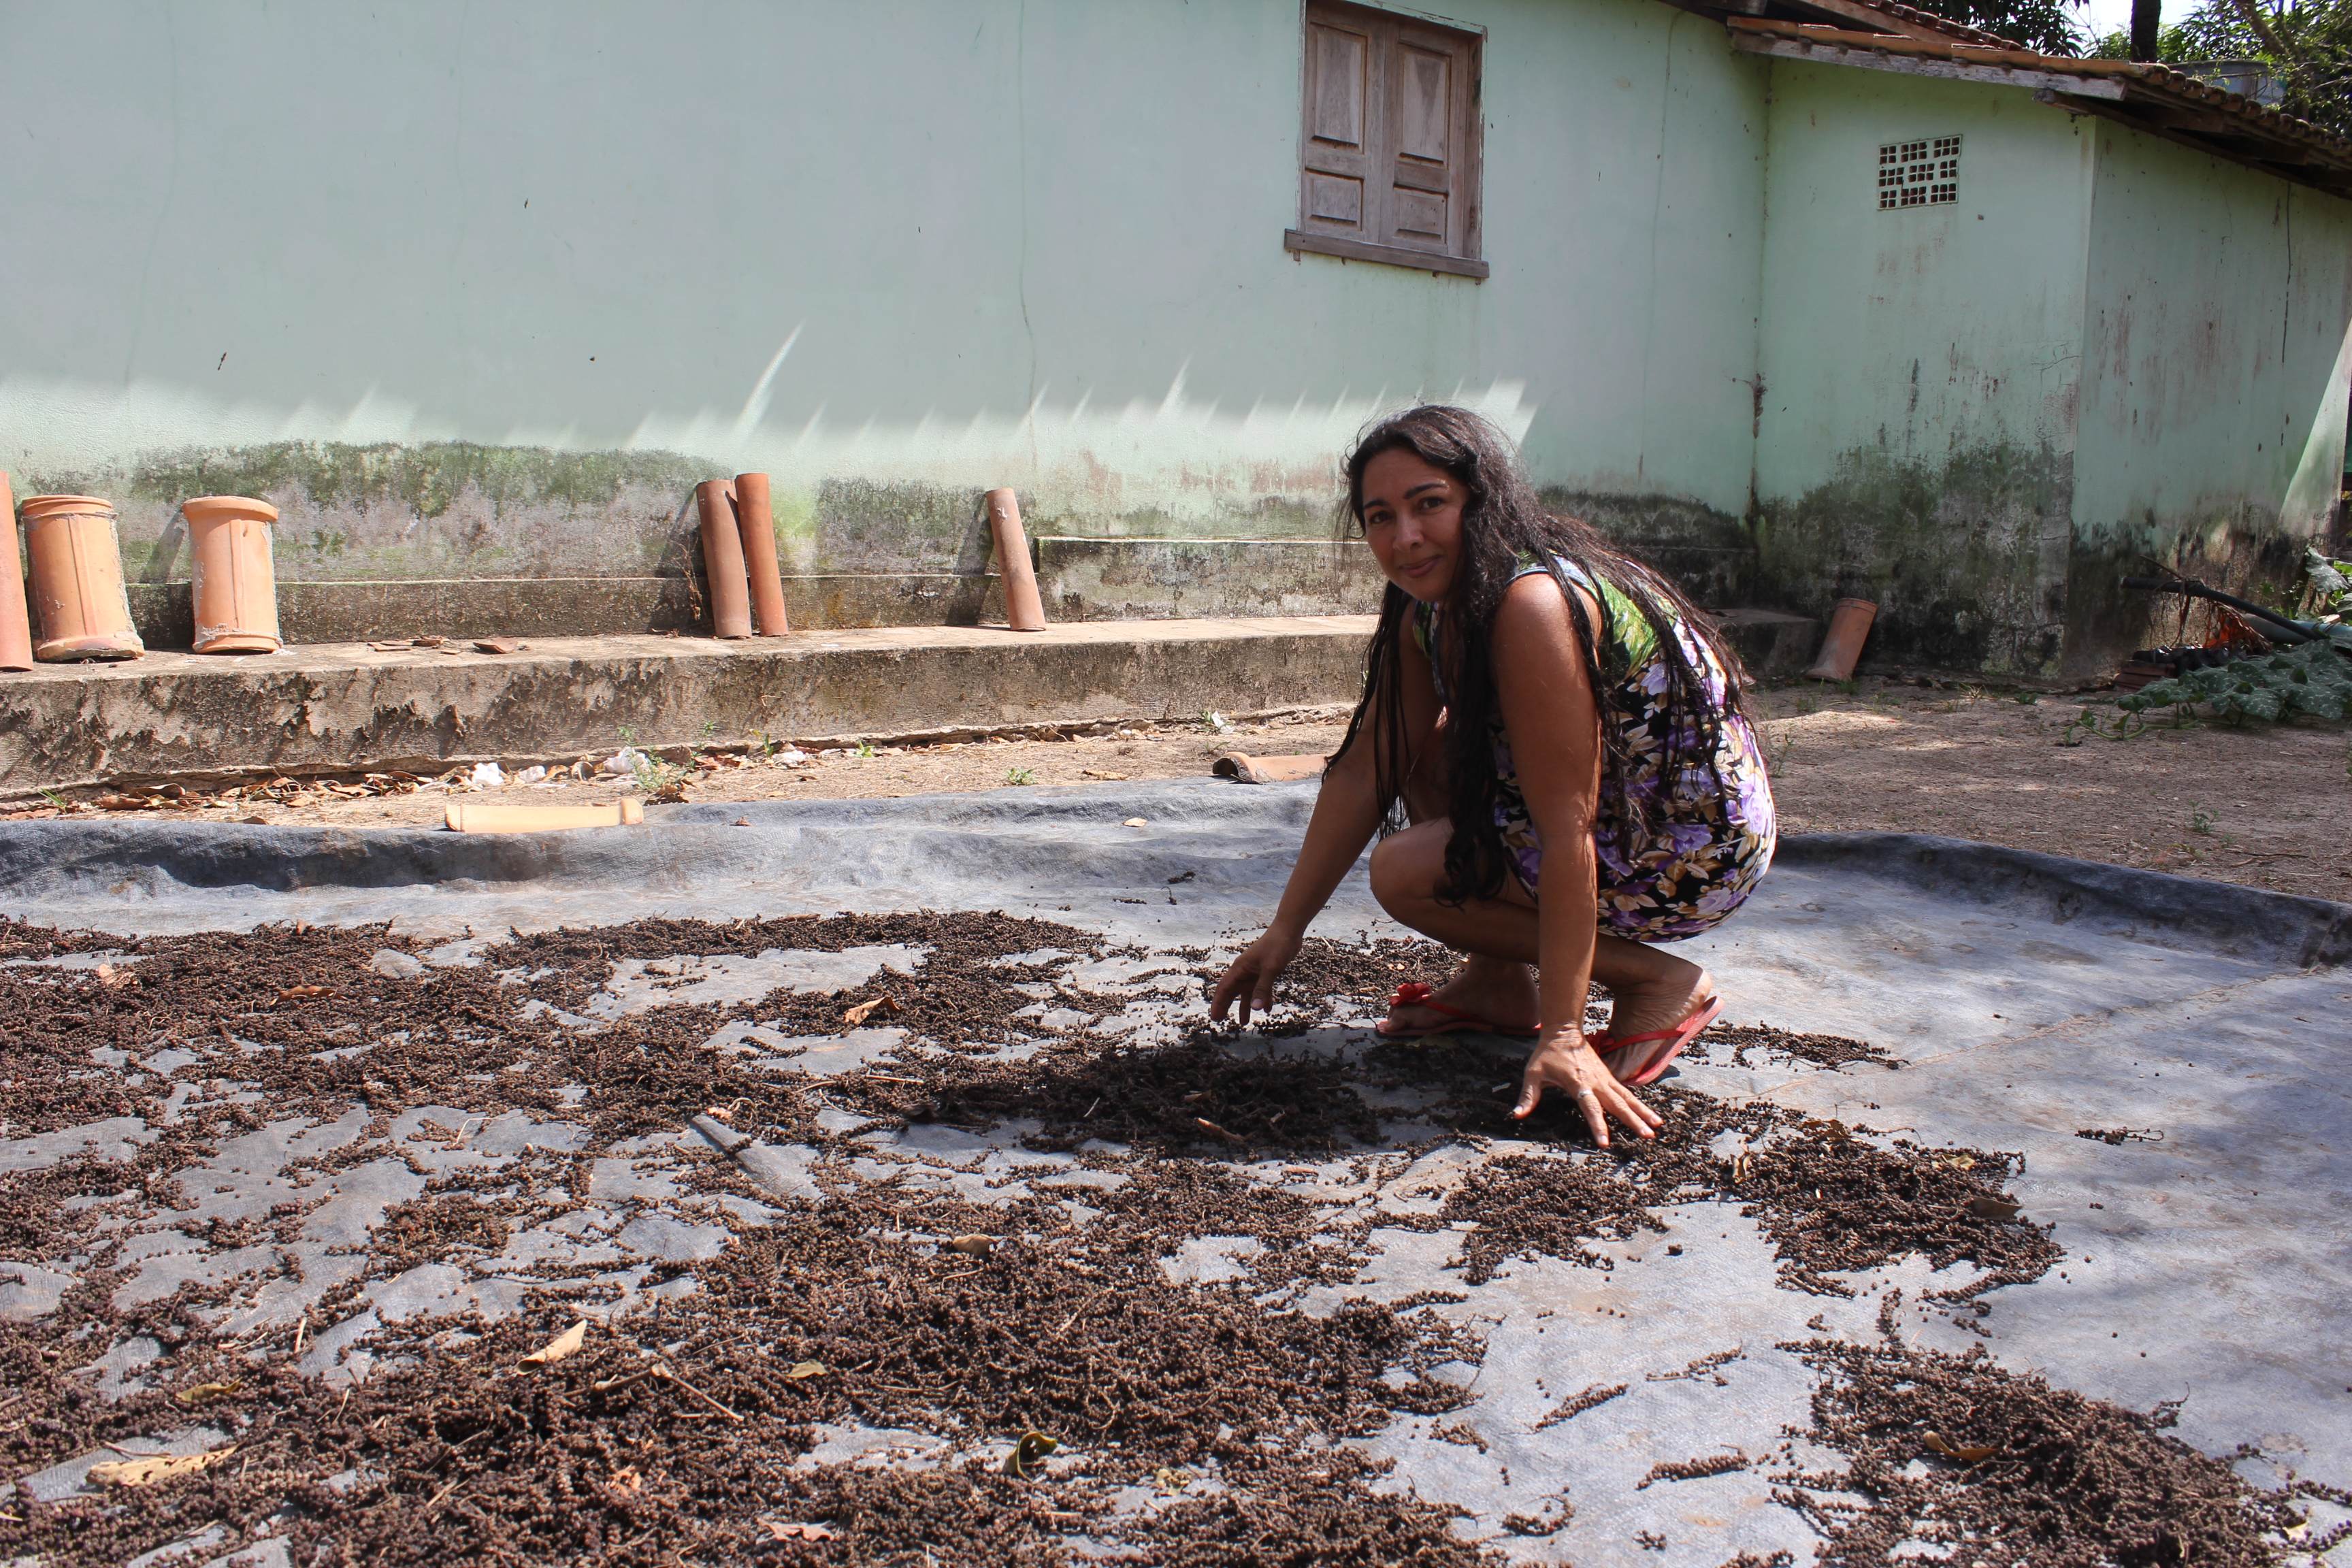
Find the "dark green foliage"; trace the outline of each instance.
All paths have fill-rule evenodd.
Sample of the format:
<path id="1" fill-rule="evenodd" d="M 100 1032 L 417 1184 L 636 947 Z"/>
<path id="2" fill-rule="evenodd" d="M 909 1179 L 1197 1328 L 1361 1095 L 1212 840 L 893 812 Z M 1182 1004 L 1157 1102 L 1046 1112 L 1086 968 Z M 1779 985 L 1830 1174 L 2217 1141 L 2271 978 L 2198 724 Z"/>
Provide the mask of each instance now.
<path id="1" fill-rule="evenodd" d="M 2080 7 L 2076 0 L 1913 0 L 1917 8 L 1998 36 L 2041 53 L 2068 57 L 2084 54 L 2088 41 L 2076 24 Z"/>
<path id="2" fill-rule="evenodd" d="M 2352 135 L 2352 0 L 2206 0 L 2160 32 L 2158 59 L 2174 67 L 2216 60 L 2256 60 L 2267 65 L 2285 88 L 2280 110 L 2338 134 Z M 2099 58 L 2126 58 L 2129 53 L 2126 36 L 2118 31 L 2084 51 Z"/>

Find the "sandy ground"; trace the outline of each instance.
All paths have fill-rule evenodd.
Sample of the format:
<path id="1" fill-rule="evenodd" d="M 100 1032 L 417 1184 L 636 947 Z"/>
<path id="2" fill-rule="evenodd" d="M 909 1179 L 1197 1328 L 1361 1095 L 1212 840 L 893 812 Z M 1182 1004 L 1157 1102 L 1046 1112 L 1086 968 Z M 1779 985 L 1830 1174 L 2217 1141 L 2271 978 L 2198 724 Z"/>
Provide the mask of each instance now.
<path id="1" fill-rule="evenodd" d="M 1897 831 L 1946 835 L 2352 902 L 2352 723 L 2158 729 L 2127 741 L 2067 736 L 2067 724 L 2083 711 L 2080 700 L 2043 696 L 2028 704 L 2011 693 L 1975 688 L 1929 689 L 1864 679 L 1849 693 L 1832 688 L 1790 688 L 1753 693 L 1785 832 Z M 1068 741 L 990 741 L 819 755 L 792 767 L 769 763 L 692 770 L 685 798 L 700 802 L 884 797 L 1024 785 L 1035 788 L 1199 776 L 1226 749 L 1263 755 L 1328 752 L 1344 728 L 1328 710 L 1213 735 L 1198 723 L 1171 723 Z M 205 799 L 166 809 L 215 820 L 415 826 L 441 823 L 448 793 L 337 795 L 329 785 L 281 786 L 263 798 Z M 509 786 L 498 795 L 514 803 L 592 804 L 630 793 L 618 780 L 572 781 L 554 786 Z"/>

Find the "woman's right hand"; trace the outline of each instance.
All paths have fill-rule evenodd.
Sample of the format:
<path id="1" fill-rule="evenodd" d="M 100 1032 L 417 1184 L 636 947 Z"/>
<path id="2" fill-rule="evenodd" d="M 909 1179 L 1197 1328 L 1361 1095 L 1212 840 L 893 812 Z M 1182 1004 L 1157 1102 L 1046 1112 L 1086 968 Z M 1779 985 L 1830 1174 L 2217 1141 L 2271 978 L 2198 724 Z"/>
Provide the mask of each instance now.
<path id="1" fill-rule="evenodd" d="M 1237 956 L 1219 982 L 1213 995 L 1212 1019 L 1222 1024 L 1231 1005 L 1239 1002 L 1241 1026 L 1246 1027 L 1254 1006 L 1260 1015 L 1271 1012 L 1276 978 L 1296 959 L 1302 946 L 1301 937 L 1271 928 Z"/>

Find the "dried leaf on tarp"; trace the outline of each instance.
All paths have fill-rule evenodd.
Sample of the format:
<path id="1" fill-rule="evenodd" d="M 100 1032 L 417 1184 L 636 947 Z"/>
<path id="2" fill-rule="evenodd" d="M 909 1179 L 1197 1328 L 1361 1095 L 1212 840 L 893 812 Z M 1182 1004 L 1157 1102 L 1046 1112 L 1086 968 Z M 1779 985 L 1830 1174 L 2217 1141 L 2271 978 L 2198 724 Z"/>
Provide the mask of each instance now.
<path id="1" fill-rule="evenodd" d="M 278 1002 L 282 1003 L 291 1000 L 305 1000 L 320 996 L 334 994 L 331 987 L 315 984 L 302 984 L 280 990 L 277 995 Z"/>
<path id="2" fill-rule="evenodd" d="M 410 639 L 372 641 L 367 645 L 373 651 L 400 651 L 408 649 L 413 645 Z"/>
<path id="3" fill-rule="evenodd" d="M 507 654 L 523 650 L 528 646 L 518 639 L 504 637 L 491 637 L 474 640 L 472 647 L 478 651 L 494 654 Z"/>
<path id="4" fill-rule="evenodd" d="M 585 1320 L 582 1320 L 538 1351 L 522 1358 L 520 1364 L 529 1366 L 549 1365 L 567 1358 L 582 1349 L 588 1325 Z"/>
<path id="5" fill-rule="evenodd" d="M 1024 1433 L 1004 1462 L 1002 1473 L 1019 1479 L 1027 1479 L 1033 1475 L 1045 1458 L 1059 1448 L 1058 1439 L 1030 1430 Z"/>
<path id="6" fill-rule="evenodd" d="M 793 1364 L 784 1374 L 787 1380 L 803 1380 L 825 1375 L 830 1370 L 824 1363 L 814 1361 L 803 1361 Z"/>
<path id="7" fill-rule="evenodd" d="M 1936 1453 L 1969 1465 L 1978 1464 L 1993 1457 L 1999 1450 L 1992 1447 L 1952 1444 L 1932 1429 L 1923 1435 L 1925 1446 Z"/>
<path id="8" fill-rule="evenodd" d="M 2021 1210 L 2021 1205 L 1985 1195 L 1978 1195 L 1969 1199 L 1965 1206 L 1969 1213 L 1979 1217 L 2002 1221 L 2014 1219 Z"/>
<path id="9" fill-rule="evenodd" d="M 1129 777 L 1128 773 L 1105 770 L 1088 769 L 1081 769 L 1082 776 L 1108 781 L 1121 782 L 1127 781 Z"/>
<path id="10" fill-rule="evenodd" d="M 886 994 L 847 1009 L 843 1016 L 845 1024 L 850 1026 L 858 1026 L 877 1011 L 895 1013 L 900 1009 L 895 998 Z"/>
<path id="11" fill-rule="evenodd" d="M 778 1542 L 796 1540 L 814 1542 L 836 1539 L 835 1532 L 822 1524 L 768 1521 L 764 1522 L 773 1540 Z"/>
<path id="12" fill-rule="evenodd" d="M 1132 817 L 1123 821 L 1122 826 L 1131 827 L 1140 827 L 1148 826 L 1148 820 L 1140 817 Z"/>
<path id="13" fill-rule="evenodd" d="M 1171 1495 L 1181 1494 L 1188 1489 L 1194 1478 L 1189 1471 L 1163 1467 L 1153 1471 L 1153 1482 L 1162 1492 Z"/>
<path id="14" fill-rule="evenodd" d="M 196 1473 L 227 1458 L 237 1450 L 233 1447 L 191 1455 L 145 1458 L 125 1461 L 103 1462 L 91 1466 L 87 1475 L 92 1482 L 130 1487 L 147 1486 Z"/>
<path id="15" fill-rule="evenodd" d="M 2162 1131 L 2125 1128 L 2100 1129 L 2086 1128 L 2076 1130 L 2074 1137 L 2098 1141 L 2113 1146 L 2119 1146 L 2126 1142 L 2159 1142 L 2166 1136 Z"/>
<path id="16" fill-rule="evenodd" d="M 972 1233 L 957 1237 L 944 1244 L 946 1249 L 976 1258 L 989 1257 L 999 1238 L 990 1235 Z"/>
<path id="17" fill-rule="evenodd" d="M 232 1395 L 239 1392 L 242 1386 L 240 1383 L 232 1381 L 202 1383 L 177 1392 L 173 1397 L 183 1405 L 193 1405 L 212 1398 Z"/>

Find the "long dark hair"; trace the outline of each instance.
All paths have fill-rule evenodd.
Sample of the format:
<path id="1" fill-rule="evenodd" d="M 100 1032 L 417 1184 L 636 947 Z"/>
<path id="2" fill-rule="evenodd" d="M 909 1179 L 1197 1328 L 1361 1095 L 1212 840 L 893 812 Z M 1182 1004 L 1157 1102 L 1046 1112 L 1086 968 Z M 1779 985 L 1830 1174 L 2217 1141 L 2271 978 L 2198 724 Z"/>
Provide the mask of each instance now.
<path id="1" fill-rule="evenodd" d="M 1490 748 L 1500 709 L 1491 663 L 1493 622 L 1509 584 L 1528 560 L 1543 565 L 1561 588 L 1600 710 L 1603 798 L 1612 797 L 1622 831 L 1654 831 L 1662 805 L 1657 793 L 1634 791 L 1622 714 L 1611 708 L 1612 682 L 1624 675 L 1612 643 L 1604 644 L 1571 584 L 1570 570 L 1621 592 L 1648 625 L 1664 663 L 1665 689 L 1659 697 L 1668 729 L 1659 746 L 1660 777 L 1670 786 L 1696 764 L 1712 771 L 1725 721 L 1740 712 L 1740 666 L 1710 621 L 1663 575 L 1612 546 L 1589 523 L 1546 513 L 1506 437 L 1479 415 L 1451 405 L 1424 405 L 1387 416 L 1363 434 L 1345 462 L 1349 489 L 1341 527 L 1360 533 L 1365 468 L 1383 452 L 1404 449 L 1453 477 L 1468 492 L 1462 516 L 1462 546 L 1438 640 L 1427 652 L 1440 671 L 1448 705 L 1444 736 L 1452 831 L 1440 897 L 1453 902 L 1497 895 L 1507 861 L 1494 811 L 1499 787 Z M 1405 755 L 1400 655 L 1416 601 L 1391 583 L 1370 645 L 1365 689 L 1334 762 L 1370 734 L 1385 833 L 1402 826 L 1399 806 L 1415 760 Z M 1714 656 L 1727 676 L 1724 696 L 1717 701 L 1676 631 L 1676 625 Z"/>

